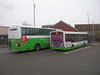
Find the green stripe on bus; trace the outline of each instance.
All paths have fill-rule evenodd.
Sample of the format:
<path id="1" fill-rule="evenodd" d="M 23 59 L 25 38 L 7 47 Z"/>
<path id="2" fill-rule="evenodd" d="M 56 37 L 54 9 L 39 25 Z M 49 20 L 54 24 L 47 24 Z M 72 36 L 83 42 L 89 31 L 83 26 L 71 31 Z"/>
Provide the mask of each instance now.
<path id="1" fill-rule="evenodd" d="M 9 46 L 7 47 L 11 50 L 17 50 L 21 51 L 26 50 L 34 50 L 35 46 L 37 43 L 40 44 L 41 48 L 49 48 L 50 46 L 50 37 L 46 37 L 48 38 L 28 38 L 26 42 L 24 43 L 22 43 L 20 39 L 13 39 L 8 39 L 8 44 L 9 42 L 9 40 L 11 40 L 11 47 Z M 17 44 L 20 44 L 20 47 L 16 46 L 16 41 L 15 43 L 16 40 L 19 42 Z"/>

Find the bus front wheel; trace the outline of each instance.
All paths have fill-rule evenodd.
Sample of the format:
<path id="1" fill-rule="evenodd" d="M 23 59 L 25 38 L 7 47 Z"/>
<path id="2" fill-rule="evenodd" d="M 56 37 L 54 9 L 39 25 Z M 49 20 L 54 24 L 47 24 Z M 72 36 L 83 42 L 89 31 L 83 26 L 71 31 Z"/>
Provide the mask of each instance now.
<path id="1" fill-rule="evenodd" d="M 40 50 L 40 44 L 36 44 L 35 47 L 36 52 L 37 51 Z"/>

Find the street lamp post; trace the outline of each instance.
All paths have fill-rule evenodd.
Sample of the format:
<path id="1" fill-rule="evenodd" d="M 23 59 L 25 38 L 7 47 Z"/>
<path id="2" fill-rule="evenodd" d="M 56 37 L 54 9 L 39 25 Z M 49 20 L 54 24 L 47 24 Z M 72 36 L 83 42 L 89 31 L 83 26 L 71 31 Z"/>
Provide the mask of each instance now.
<path id="1" fill-rule="evenodd" d="M 33 15 L 34 27 L 35 25 L 35 6 L 36 8 L 34 0 L 32 0 L 33 2 Z"/>
<path id="2" fill-rule="evenodd" d="M 93 31 L 93 44 L 94 42 L 94 21 L 92 21 L 92 25 Z"/>
<path id="3" fill-rule="evenodd" d="M 89 33 L 89 28 L 90 30 L 89 23 L 89 13 L 87 12 L 88 24 L 88 35 Z"/>
<path id="4" fill-rule="evenodd" d="M 87 12 L 88 24 L 88 33 L 89 37 L 88 40 L 88 44 L 90 44 L 90 36 L 89 29 L 90 31 L 89 20 L 89 13 Z"/>

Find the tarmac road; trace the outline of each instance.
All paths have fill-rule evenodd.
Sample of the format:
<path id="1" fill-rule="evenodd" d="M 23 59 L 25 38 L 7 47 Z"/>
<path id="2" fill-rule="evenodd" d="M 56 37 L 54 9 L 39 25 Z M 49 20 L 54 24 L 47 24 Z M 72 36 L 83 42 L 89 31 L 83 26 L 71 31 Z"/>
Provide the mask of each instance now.
<path id="1" fill-rule="evenodd" d="M 100 75 L 100 46 L 94 46 L 96 47 L 89 46 L 85 46 L 87 47 L 79 48 L 74 50 L 68 51 L 57 51 L 49 49 L 47 49 L 39 51 L 25 51 L 21 52 L 15 51 L 11 51 L 6 48 L 1 48 L 0 51 L 0 75 Z"/>

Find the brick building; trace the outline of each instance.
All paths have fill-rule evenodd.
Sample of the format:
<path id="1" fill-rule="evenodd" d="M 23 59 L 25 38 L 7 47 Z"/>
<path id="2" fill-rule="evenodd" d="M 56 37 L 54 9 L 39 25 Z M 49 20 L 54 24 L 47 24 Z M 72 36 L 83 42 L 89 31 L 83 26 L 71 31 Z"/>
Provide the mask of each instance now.
<path id="1" fill-rule="evenodd" d="M 61 20 L 62 21 L 60 21 L 53 25 L 43 25 L 42 28 L 51 28 L 60 29 L 64 31 L 69 31 L 78 32 L 78 30 L 68 24 Z"/>
<path id="2" fill-rule="evenodd" d="M 75 27 L 77 29 L 81 32 L 88 32 L 90 34 L 90 38 L 92 41 L 93 37 L 93 31 L 94 33 L 94 39 L 98 41 L 100 41 L 100 24 L 76 24 Z"/>

